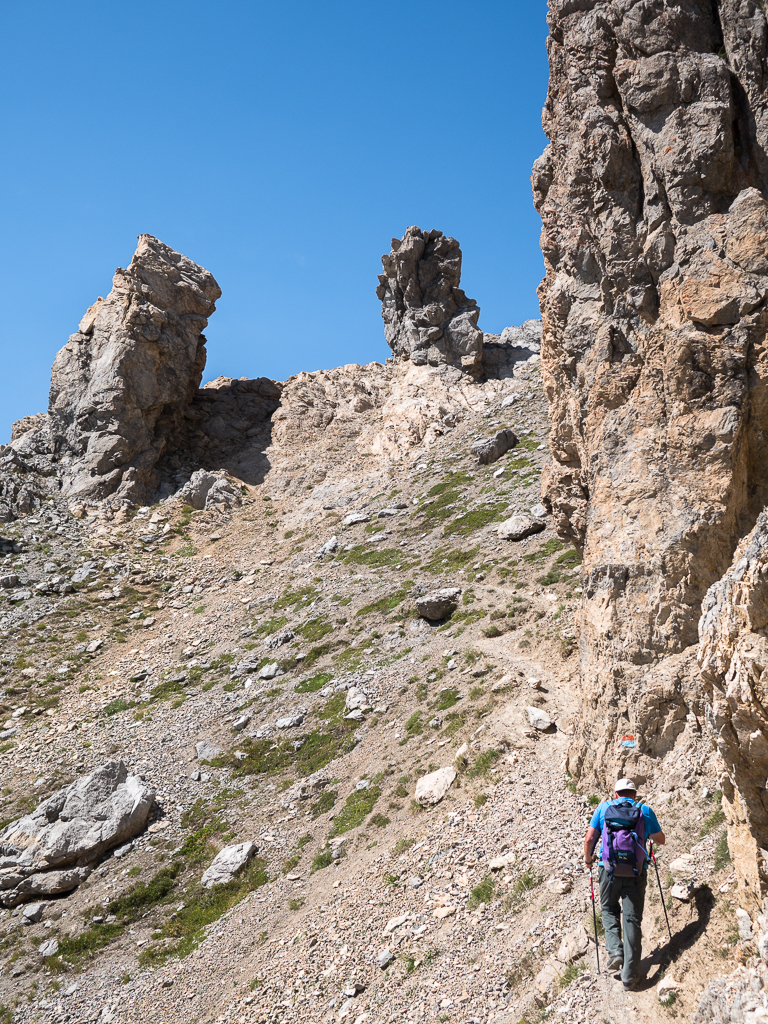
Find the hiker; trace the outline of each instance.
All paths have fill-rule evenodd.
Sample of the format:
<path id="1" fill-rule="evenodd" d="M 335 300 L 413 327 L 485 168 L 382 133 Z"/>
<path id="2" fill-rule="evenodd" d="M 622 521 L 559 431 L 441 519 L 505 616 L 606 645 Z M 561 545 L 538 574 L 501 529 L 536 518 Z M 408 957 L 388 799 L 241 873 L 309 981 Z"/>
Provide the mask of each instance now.
<path id="1" fill-rule="evenodd" d="M 610 970 L 621 970 L 621 979 L 626 990 L 633 990 L 638 985 L 642 943 L 641 927 L 646 887 L 648 858 L 645 845 L 648 840 L 659 846 L 666 842 L 653 809 L 635 801 L 636 787 L 632 779 L 624 778 L 616 782 L 613 800 L 603 801 L 595 810 L 584 839 L 584 858 L 587 866 L 591 871 L 597 842 L 601 840 L 600 861 L 598 876 L 600 900 Z"/>

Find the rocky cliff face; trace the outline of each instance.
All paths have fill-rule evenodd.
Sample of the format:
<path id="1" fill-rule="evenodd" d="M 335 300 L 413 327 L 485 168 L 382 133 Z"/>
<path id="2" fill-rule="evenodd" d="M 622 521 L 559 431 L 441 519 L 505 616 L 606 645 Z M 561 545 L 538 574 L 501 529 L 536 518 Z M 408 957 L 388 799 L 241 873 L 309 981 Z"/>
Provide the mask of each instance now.
<path id="1" fill-rule="evenodd" d="M 95 497 L 118 496 L 142 501 L 150 499 L 158 484 L 156 464 L 166 448 L 185 430 L 184 414 L 200 385 L 206 357 L 203 331 L 221 293 L 213 275 L 151 236 L 143 234 L 128 268 L 116 270 L 112 290 L 106 299 L 99 298 L 84 316 L 77 331 L 57 355 L 52 372 L 48 422 L 54 451 L 60 462 L 64 493 Z"/>
<path id="2" fill-rule="evenodd" d="M 552 462 L 543 480 L 543 495 L 563 538 L 572 538 L 584 554 L 581 660 L 582 709 L 570 755 L 570 767 L 582 775 L 651 774 L 655 759 L 669 751 L 682 734 L 703 728 L 709 696 L 714 702 L 711 719 L 726 760 L 732 810 L 757 846 L 768 846 L 761 798 L 753 807 L 753 769 L 740 732 L 750 723 L 750 748 L 766 747 L 758 696 L 724 653 L 712 656 L 712 610 L 704 620 L 705 687 L 696 664 L 697 627 L 705 594 L 729 571 L 735 550 L 768 501 L 764 458 L 768 412 L 765 296 L 768 292 L 768 181 L 765 65 L 768 28 L 762 7 L 751 0 L 652 0 L 611 2 L 550 0 L 550 86 L 543 121 L 551 142 L 533 170 L 534 198 L 543 220 L 542 245 L 547 271 L 540 293 L 544 320 L 542 362 L 552 421 Z M 726 604 L 742 591 L 726 581 L 707 599 Z M 745 863 L 738 865 L 744 879 L 755 874 Z M 621 746 L 624 735 L 634 736 L 635 747 Z"/>
<path id="3" fill-rule="evenodd" d="M 390 253 L 382 257 L 384 273 L 380 275 L 377 296 L 381 300 L 386 339 L 396 357 L 409 359 L 416 365 L 450 365 L 472 373 L 480 370 L 482 361 L 483 335 L 477 325 L 480 310 L 475 301 L 468 298 L 460 288 L 462 253 L 458 242 L 436 230 L 423 232 L 414 226 L 408 227 L 402 239 L 393 239 Z"/>

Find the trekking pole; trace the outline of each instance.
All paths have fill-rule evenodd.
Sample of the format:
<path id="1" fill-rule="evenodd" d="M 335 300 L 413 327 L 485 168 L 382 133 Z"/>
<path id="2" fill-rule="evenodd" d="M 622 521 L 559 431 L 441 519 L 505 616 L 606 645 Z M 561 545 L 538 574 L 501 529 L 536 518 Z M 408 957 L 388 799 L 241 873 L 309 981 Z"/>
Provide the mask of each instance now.
<path id="1" fill-rule="evenodd" d="M 593 876 L 592 869 L 590 866 L 590 888 L 593 912 L 593 918 L 595 937 L 597 968 L 597 973 L 600 973 L 598 940 L 595 900 L 593 882 Z"/>
<path id="2" fill-rule="evenodd" d="M 672 940 L 672 935 L 668 917 L 659 875 L 658 867 L 653 848 L 653 843 L 649 842 L 651 858 L 655 869 L 662 905 L 671 943 Z"/>

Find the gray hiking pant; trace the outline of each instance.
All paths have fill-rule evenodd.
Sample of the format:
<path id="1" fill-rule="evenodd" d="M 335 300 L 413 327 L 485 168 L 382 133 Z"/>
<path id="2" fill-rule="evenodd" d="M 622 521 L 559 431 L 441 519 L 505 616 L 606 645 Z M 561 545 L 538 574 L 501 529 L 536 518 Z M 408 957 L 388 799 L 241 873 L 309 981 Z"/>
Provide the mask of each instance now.
<path id="1" fill-rule="evenodd" d="M 605 930 L 606 945 L 609 958 L 617 957 L 623 959 L 622 980 L 626 986 L 638 980 L 641 955 L 642 933 L 641 928 L 647 880 L 645 872 L 641 872 L 636 879 L 615 877 L 611 885 L 607 871 L 600 864 L 598 875 L 602 918 Z M 623 940 L 622 935 L 622 918 L 623 922 Z"/>

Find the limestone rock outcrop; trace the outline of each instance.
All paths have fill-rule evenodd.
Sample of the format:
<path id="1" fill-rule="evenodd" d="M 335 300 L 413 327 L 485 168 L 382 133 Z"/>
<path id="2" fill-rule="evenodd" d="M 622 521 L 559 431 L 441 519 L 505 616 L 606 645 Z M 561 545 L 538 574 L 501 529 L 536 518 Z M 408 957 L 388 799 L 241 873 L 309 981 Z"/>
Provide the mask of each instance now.
<path id="1" fill-rule="evenodd" d="M 411 225 L 401 239 L 392 239 L 390 253 L 382 257 L 384 273 L 380 275 L 377 296 L 381 300 L 386 339 L 396 357 L 409 359 L 416 365 L 450 365 L 472 373 L 478 372 L 482 365 L 483 335 L 477 325 L 480 310 L 476 302 L 468 298 L 460 287 L 462 253 L 458 242 L 436 230 L 426 231 Z"/>
<path id="2" fill-rule="evenodd" d="M 53 364 L 49 405 L 49 426 L 53 450 L 60 463 L 62 486 L 66 493 L 97 498 L 112 495 L 138 501 L 151 500 L 159 482 L 155 466 L 165 450 L 178 442 L 185 429 L 184 413 L 197 393 L 206 359 L 204 329 L 222 291 L 210 273 L 150 235 L 141 235 L 129 268 L 116 270 L 111 293 L 93 304 Z"/>
<path id="3" fill-rule="evenodd" d="M 123 761 L 109 761 L 88 775 L 48 797 L 30 814 L 10 823 L 0 833 L 0 905 L 13 906 L 41 895 L 53 895 L 73 890 L 89 875 L 95 863 L 109 850 L 129 840 L 144 828 L 154 800 L 154 791 L 137 776 L 130 776 Z"/>
<path id="4" fill-rule="evenodd" d="M 551 411 L 551 463 L 543 483 L 543 499 L 561 535 L 582 549 L 581 708 L 568 761 L 573 773 L 604 781 L 623 773 L 643 780 L 684 735 L 703 729 L 708 697 L 697 666 L 698 622 L 706 592 L 729 571 L 734 551 L 768 502 L 764 456 L 768 426 L 768 329 L 766 235 L 768 231 L 768 94 L 764 74 L 768 28 L 763 8 L 751 0 L 614 2 L 550 0 L 550 85 L 543 121 L 551 143 L 533 169 L 534 200 L 543 220 L 542 243 L 547 275 L 539 291 L 543 316 L 542 371 Z M 730 770 L 734 779 L 751 771 L 744 752 Z"/>
<path id="5" fill-rule="evenodd" d="M 731 854 L 745 888 L 759 902 L 768 881 L 768 721 L 768 534 L 768 512 L 763 512 L 749 535 L 738 547 L 732 566 L 723 578 L 711 587 L 704 600 L 699 628 L 700 640 L 698 655 L 708 702 L 708 721 L 725 769 L 720 779 Z"/>

